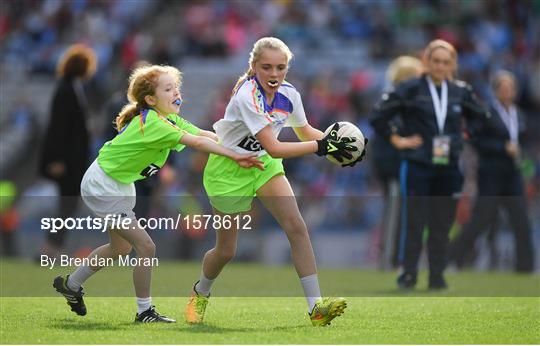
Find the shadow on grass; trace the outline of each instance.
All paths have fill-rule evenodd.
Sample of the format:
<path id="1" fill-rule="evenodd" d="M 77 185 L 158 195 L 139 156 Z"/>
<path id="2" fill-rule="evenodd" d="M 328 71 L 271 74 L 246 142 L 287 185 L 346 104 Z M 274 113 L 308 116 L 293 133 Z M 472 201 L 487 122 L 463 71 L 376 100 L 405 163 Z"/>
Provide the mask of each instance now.
<path id="1" fill-rule="evenodd" d="M 214 334 L 234 332 L 248 332 L 252 330 L 251 328 L 239 327 L 224 327 L 212 324 L 205 323 L 201 324 L 190 325 L 185 323 L 180 323 L 179 328 L 182 332 L 197 334 L 211 333 Z"/>
<path id="2" fill-rule="evenodd" d="M 313 326 L 309 323 L 311 322 L 306 322 L 306 324 L 297 325 L 289 326 L 278 326 L 265 329 L 268 331 L 285 331 L 297 329 L 307 329 L 312 330 L 313 328 Z"/>
<path id="3" fill-rule="evenodd" d="M 121 325 L 113 324 L 105 322 L 99 322 L 67 319 L 63 319 L 57 320 L 51 323 L 50 327 L 59 329 L 70 330 L 86 331 L 103 330 L 117 330 L 128 329 Z"/>
<path id="4" fill-rule="evenodd" d="M 449 289 L 435 290 L 426 288 L 406 289 L 395 288 L 391 288 L 386 290 L 381 290 L 374 292 L 376 296 L 387 297 L 454 297 L 455 295 L 451 288 Z"/>
<path id="5" fill-rule="evenodd" d="M 130 322 L 114 323 L 108 322 L 100 322 L 84 320 L 63 318 L 53 321 L 49 326 L 55 329 L 85 331 L 110 331 L 129 330 L 135 328 L 157 328 L 164 332 L 168 331 L 175 332 L 181 332 L 193 334 L 219 334 L 236 332 L 245 333 L 256 331 L 260 331 L 260 327 L 255 328 L 245 327 L 226 327 L 208 323 L 193 325 L 186 324 L 185 322 L 171 323 L 146 323 L 146 324 Z M 310 324 L 300 324 L 298 325 L 290 325 L 276 326 L 265 328 L 265 331 L 286 331 L 290 330 L 311 328 Z"/>
<path id="6" fill-rule="evenodd" d="M 259 327 L 255 328 L 243 327 L 224 327 L 212 324 L 204 324 L 196 325 L 180 324 L 179 326 L 181 331 L 184 332 L 196 334 L 203 333 L 210 333 L 217 334 L 221 333 L 240 332 L 248 332 L 259 331 L 262 329 Z M 298 325 L 276 326 L 263 329 L 266 331 L 283 331 L 296 329 L 301 328 L 308 326 L 309 325 Z"/>

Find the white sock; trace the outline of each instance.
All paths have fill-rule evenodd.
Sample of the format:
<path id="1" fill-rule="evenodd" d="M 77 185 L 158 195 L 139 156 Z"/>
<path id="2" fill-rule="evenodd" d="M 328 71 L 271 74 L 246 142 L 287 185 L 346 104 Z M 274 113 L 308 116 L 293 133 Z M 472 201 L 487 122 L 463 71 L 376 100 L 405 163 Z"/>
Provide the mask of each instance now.
<path id="1" fill-rule="evenodd" d="M 137 297 L 136 299 L 137 301 L 138 309 L 137 313 L 140 314 L 150 308 L 152 304 L 152 297 L 142 298 Z"/>
<path id="2" fill-rule="evenodd" d="M 198 293 L 203 295 L 205 296 L 209 296 L 212 284 L 213 284 L 214 280 L 211 280 L 205 277 L 203 273 L 201 273 L 200 278 L 198 283 L 196 284 L 195 289 Z"/>
<path id="3" fill-rule="evenodd" d="M 85 265 L 81 265 L 68 277 L 67 284 L 68 288 L 74 291 L 78 291 L 82 284 L 91 276 L 95 273 L 90 267 Z"/>
<path id="4" fill-rule="evenodd" d="M 308 305 L 308 310 L 310 314 L 314 307 L 317 300 L 321 298 L 321 296 L 317 274 L 313 274 L 305 277 L 300 278 L 300 279 Z"/>

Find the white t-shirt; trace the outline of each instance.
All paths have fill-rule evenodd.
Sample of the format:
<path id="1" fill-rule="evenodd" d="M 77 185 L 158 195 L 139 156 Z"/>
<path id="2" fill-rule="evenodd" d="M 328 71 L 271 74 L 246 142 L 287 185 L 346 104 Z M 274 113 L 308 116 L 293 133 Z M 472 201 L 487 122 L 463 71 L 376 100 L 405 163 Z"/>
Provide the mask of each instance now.
<path id="1" fill-rule="evenodd" d="M 265 94 L 255 77 L 246 80 L 232 97 L 226 109 L 224 118 L 215 123 L 213 127 L 222 145 L 231 149 L 238 153 L 256 153 L 260 156 L 266 153 L 255 137 L 256 134 L 266 126 L 270 125 L 276 137 L 284 126 L 293 127 L 302 127 L 308 124 L 299 92 L 289 83 L 284 81 L 276 92 L 272 105 L 267 105 Z"/>

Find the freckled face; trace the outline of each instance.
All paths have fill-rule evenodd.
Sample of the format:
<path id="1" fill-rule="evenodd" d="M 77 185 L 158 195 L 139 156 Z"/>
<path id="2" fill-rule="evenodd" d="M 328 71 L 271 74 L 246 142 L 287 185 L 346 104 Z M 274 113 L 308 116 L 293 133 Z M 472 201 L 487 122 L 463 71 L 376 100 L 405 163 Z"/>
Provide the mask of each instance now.
<path id="1" fill-rule="evenodd" d="M 164 114 L 179 113 L 180 106 L 181 96 L 179 89 L 174 78 L 171 74 L 166 73 L 160 75 L 158 79 L 158 84 L 154 96 L 147 96 L 146 102 L 151 106 L 161 113 Z"/>

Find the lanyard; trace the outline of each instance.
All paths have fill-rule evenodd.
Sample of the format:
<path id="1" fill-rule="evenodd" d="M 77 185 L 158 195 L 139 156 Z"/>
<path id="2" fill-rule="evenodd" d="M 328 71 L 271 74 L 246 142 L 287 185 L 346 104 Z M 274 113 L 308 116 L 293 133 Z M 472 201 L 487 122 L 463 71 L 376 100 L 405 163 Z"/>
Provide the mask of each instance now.
<path id="1" fill-rule="evenodd" d="M 502 105 L 498 100 L 495 100 L 494 105 L 496 109 L 507 128 L 510 135 L 511 142 L 518 143 L 518 131 L 517 112 L 516 107 L 513 105 L 510 106 L 508 111 Z"/>
<path id="2" fill-rule="evenodd" d="M 439 133 L 442 134 L 444 129 L 444 126 L 447 114 L 448 96 L 448 89 L 446 81 L 444 80 L 441 85 L 441 97 L 440 99 L 435 86 L 430 76 L 427 76 L 427 79 L 431 95 L 436 116 Z"/>

